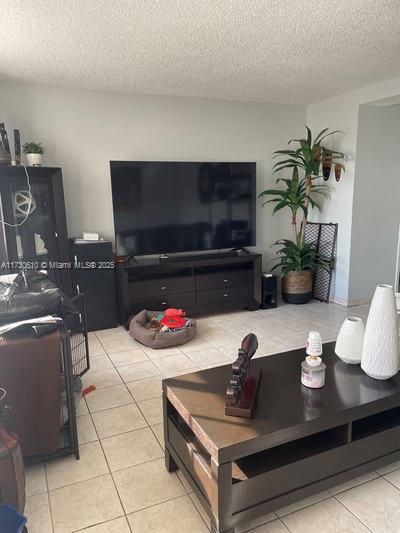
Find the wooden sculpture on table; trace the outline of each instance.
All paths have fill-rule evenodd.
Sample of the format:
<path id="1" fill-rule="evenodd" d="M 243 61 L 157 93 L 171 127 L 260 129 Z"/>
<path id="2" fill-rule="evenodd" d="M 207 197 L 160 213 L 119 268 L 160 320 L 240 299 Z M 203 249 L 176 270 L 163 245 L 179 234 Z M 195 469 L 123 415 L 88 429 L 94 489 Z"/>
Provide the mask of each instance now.
<path id="1" fill-rule="evenodd" d="M 261 369 L 251 367 L 251 359 L 259 347 L 257 338 L 253 333 L 249 333 L 243 340 L 240 347 L 237 360 L 232 364 L 232 375 L 227 390 L 225 408 L 225 414 L 238 417 L 251 418 L 261 375 Z"/>

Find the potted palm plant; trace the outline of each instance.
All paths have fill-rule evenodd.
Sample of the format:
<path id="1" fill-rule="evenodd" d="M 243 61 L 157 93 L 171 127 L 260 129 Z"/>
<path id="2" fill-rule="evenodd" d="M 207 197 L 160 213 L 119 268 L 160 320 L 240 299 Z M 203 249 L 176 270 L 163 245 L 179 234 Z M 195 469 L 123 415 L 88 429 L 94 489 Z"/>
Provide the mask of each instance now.
<path id="1" fill-rule="evenodd" d="M 281 267 L 282 283 L 282 295 L 284 300 L 290 303 L 300 304 L 308 302 L 312 296 L 312 274 L 320 266 L 328 268 L 328 261 L 319 255 L 314 245 L 305 242 L 305 234 L 309 211 L 310 207 L 320 209 L 319 200 L 323 198 L 328 198 L 330 193 L 330 187 L 321 181 L 322 175 L 319 168 L 335 163 L 335 169 L 345 169 L 340 161 L 347 159 L 344 153 L 325 147 L 322 141 L 339 131 L 331 131 L 327 128 L 321 131 L 314 139 L 310 130 L 306 125 L 307 135 L 305 139 L 290 139 L 289 144 L 295 143 L 299 146 L 292 149 L 279 150 L 274 152 L 274 158 L 280 158 L 274 166 L 274 173 L 285 171 L 291 171 L 291 178 L 279 177 L 275 182 L 283 188 L 269 189 L 262 192 L 259 196 L 263 198 L 271 197 L 262 204 L 275 203 L 273 214 L 285 208 L 291 211 L 292 239 L 280 239 L 274 245 L 279 247 L 277 251 L 277 262 L 273 269 Z M 298 215 L 300 211 L 302 219 L 298 224 Z"/>
<path id="2" fill-rule="evenodd" d="M 42 160 L 42 156 L 45 150 L 41 143 L 32 142 L 28 142 L 23 145 L 23 153 L 26 155 L 28 164 L 30 166 L 41 166 Z"/>

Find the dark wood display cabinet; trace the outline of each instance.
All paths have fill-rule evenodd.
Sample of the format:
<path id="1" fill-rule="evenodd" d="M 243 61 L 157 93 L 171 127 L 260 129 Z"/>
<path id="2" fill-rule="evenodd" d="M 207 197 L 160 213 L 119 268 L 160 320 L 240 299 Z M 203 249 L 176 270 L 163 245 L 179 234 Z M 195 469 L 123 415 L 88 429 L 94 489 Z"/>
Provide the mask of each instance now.
<path id="1" fill-rule="evenodd" d="M 5 166 L 0 168 L 0 236 L 0 254 L 1 266 L 0 273 L 13 272 L 26 268 L 47 269 L 49 276 L 66 294 L 71 295 L 71 282 L 70 271 L 68 267 L 69 255 L 62 175 L 61 168 L 37 167 L 26 167 L 26 172 L 24 166 Z M 30 215 L 26 216 L 28 210 Z"/>
<path id="2" fill-rule="evenodd" d="M 237 255 L 226 255 L 196 258 L 196 255 L 174 261 L 162 261 L 158 259 L 138 259 L 136 263 L 117 265 L 118 308 L 118 318 L 121 324 L 126 325 L 129 317 L 143 309 L 160 310 L 170 307 L 184 308 L 189 316 L 213 311 L 218 312 L 232 309 L 247 308 L 253 310 L 260 308 L 262 299 L 261 290 L 261 281 L 262 259 L 261 254 L 241 253 Z"/>

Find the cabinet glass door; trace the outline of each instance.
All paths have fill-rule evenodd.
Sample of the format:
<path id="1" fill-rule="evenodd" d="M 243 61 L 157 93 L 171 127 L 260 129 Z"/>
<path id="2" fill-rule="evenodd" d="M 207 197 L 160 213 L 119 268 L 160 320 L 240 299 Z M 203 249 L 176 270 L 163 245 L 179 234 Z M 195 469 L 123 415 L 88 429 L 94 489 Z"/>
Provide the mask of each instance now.
<path id="1" fill-rule="evenodd" d="M 10 261 L 39 263 L 39 268 L 51 261 L 55 260 L 56 244 L 55 240 L 53 216 L 53 207 L 51 203 L 51 193 L 47 183 L 33 182 L 29 190 L 26 181 L 17 181 L 9 184 L 9 200 L 8 221 L 16 227 L 6 227 L 9 253 L 12 249 Z"/>

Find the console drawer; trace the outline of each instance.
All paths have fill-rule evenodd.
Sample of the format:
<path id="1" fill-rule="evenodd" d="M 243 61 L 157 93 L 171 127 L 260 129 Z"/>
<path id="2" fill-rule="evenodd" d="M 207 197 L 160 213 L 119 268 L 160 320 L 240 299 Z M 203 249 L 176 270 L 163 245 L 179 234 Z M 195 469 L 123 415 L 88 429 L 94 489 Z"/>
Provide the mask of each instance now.
<path id="1" fill-rule="evenodd" d="M 201 291 L 197 292 L 196 298 L 198 304 L 206 304 L 221 303 L 238 300 L 250 298 L 252 294 L 252 286 L 241 286 L 239 287 L 229 287 L 222 289 L 214 289 L 205 291 Z"/>
<path id="2" fill-rule="evenodd" d="M 191 433 L 189 429 L 179 425 L 177 421 L 168 418 L 168 441 L 192 476 L 195 480 L 198 487 L 210 503 L 212 496 L 212 481 L 210 461 L 210 456 L 202 448 L 195 438 Z"/>
<path id="3" fill-rule="evenodd" d="M 165 294 L 184 293 L 196 290 L 195 289 L 195 285 L 194 278 L 190 276 L 180 276 L 178 277 L 169 277 L 157 279 L 150 279 L 138 281 L 132 281 L 130 284 L 130 295 L 132 299 L 143 298 L 147 298 L 150 296 L 158 296 L 162 299 Z"/>
<path id="4" fill-rule="evenodd" d="M 162 310 L 170 307 L 183 308 L 191 307 L 195 305 L 195 292 L 188 292 L 190 293 L 167 294 L 163 297 L 149 297 L 145 299 L 131 299 L 131 313 L 137 313 L 143 309 L 152 310 Z"/>
<path id="5" fill-rule="evenodd" d="M 200 291 L 219 288 L 249 285 L 253 284 L 253 271 L 246 269 L 241 270 L 223 271 L 220 272 L 199 274 L 196 277 L 196 289 Z"/>

